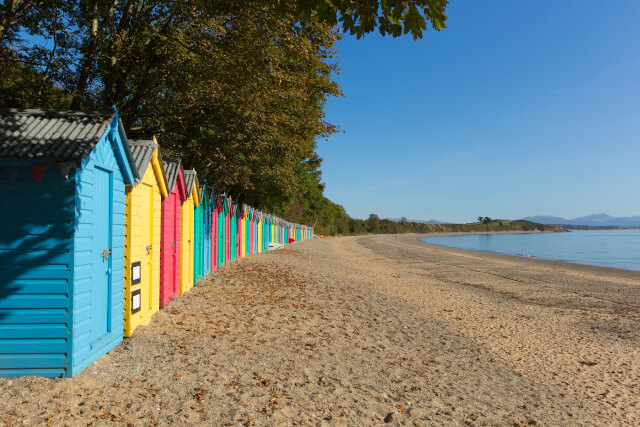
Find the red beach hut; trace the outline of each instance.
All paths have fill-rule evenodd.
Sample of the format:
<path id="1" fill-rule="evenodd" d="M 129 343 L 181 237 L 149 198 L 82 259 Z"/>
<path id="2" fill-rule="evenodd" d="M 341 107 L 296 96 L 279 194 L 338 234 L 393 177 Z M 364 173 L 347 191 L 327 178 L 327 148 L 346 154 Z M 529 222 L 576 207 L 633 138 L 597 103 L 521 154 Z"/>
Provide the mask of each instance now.
<path id="1" fill-rule="evenodd" d="M 160 287 L 159 298 L 160 307 L 164 308 L 169 301 L 180 294 L 180 266 L 181 204 L 187 197 L 185 186 L 183 166 L 180 159 L 162 159 L 167 179 L 167 186 L 168 196 L 162 200 L 161 232 L 160 271 Z"/>

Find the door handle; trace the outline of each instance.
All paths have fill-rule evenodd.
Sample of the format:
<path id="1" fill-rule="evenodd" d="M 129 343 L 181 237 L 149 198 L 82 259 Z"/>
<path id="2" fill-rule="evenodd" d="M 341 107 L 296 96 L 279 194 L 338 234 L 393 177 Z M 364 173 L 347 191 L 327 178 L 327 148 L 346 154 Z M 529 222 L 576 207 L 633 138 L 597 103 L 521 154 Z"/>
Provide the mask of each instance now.
<path id="1" fill-rule="evenodd" d="M 171 244 L 174 248 L 176 244 L 176 243 L 174 240 L 172 243 L 171 241 Z"/>
<path id="2" fill-rule="evenodd" d="M 111 255 L 111 250 L 109 249 L 105 249 L 107 250 L 102 250 L 100 254 L 102 256 L 105 261 L 107 261 L 109 256 Z"/>
<path id="3" fill-rule="evenodd" d="M 150 245 L 146 246 L 147 255 L 148 254 L 149 254 L 152 248 L 152 245 Z"/>

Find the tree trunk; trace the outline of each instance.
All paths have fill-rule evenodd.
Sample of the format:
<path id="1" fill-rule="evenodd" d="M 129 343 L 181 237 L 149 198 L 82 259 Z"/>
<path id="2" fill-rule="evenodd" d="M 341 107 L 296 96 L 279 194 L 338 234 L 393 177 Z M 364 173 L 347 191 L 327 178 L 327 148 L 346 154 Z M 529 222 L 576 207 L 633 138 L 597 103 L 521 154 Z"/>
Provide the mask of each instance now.
<path id="1" fill-rule="evenodd" d="M 91 19 L 89 41 L 81 65 L 77 85 L 71 105 L 71 109 L 79 109 L 82 107 L 84 95 L 87 88 L 92 66 L 93 65 L 97 49 L 98 27 L 98 0 L 91 0 L 90 5 L 91 15 Z"/>

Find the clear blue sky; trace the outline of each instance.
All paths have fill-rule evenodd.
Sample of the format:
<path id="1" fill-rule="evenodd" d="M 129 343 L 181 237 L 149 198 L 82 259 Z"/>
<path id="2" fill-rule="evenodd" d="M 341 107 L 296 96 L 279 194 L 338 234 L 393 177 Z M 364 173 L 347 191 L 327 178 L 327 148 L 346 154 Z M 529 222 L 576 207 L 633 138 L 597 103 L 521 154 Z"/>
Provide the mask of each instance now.
<path id="1" fill-rule="evenodd" d="M 423 39 L 414 42 L 410 36 L 395 39 L 372 34 L 360 40 L 346 35 L 337 45 L 341 73 L 337 77 L 346 97 L 329 100 L 326 110 L 328 120 L 345 131 L 319 144 L 327 197 L 344 206 L 352 217 L 366 217 L 372 212 L 384 217 L 401 217 L 465 222 L 483 216 L 514 219 L 537 214 L 549 214 L 571 218 L 602 211 L 615 216 L 640 215 L 640 0 L 595 1 L 591 0 L 491 1 L 453 0 L 447 11 L 447 28 L 439 33 L 429 28 Z"/>

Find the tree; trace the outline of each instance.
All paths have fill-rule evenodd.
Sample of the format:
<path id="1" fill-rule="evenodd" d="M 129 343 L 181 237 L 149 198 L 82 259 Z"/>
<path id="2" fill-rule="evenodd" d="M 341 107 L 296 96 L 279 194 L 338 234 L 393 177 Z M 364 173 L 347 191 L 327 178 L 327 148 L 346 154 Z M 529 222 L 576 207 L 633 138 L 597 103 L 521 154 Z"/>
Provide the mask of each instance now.
<path id="1" fill-rule="evenodd" d="M 253 4 L 263 4 L 268 3 L 275 6 L 277 11 L 284 17 L 305 24 L 312 22 L 317 22 L 331 26 L 341 25 L 343 31 L 355 35 L 359 39 L 366 34 L 378 29 L 379 33 L 384 36 L 388 34 L 397 37 L 410 33 L 414 40 L 422 37 L 428 21 L 434 29 L 439 30 L 446 27 L 446 19 L 445 10 L 449 0 L 329 0 L 319 1 L 297 0 L 281 0 L 257 1 L 253 0 Z M 222 2 L 218 0 L 198 0 L 204 9 L 215 13 Z"/>
<path id="2" fill-rule="evenodd" d="M 380 233 L 381 229 L 380 223 L 380 219 L 378 215 L 372 213 L 369 217 L 366 222 L 366 228 L 368 232 L 377 234 Z"/>
<path id="3" fill-rule="evenodd" d="M 0 59 L 11 66 L 12 73 L 0 73 L 1 104 L 12 107 L 51 108 L 71 108 L 87 110 L 110 110 L 113 103 L 117 106 L 129 136 L 135 138 L 158 137 L 163 153 L 182 157 L 186 167 L 196 167 L 200 177 L 252 205 L 280 214 L 302 193 L 320 184 L 312 175 L 318 174 L 321 161 L 315 152 L 317 140 L 336 132 L 337 128 L 324 120 L 323 106 L 329 96 L 341 96 L 339 86 L 331 80 L 337 70 L 333 45 L 340 37 L 335 29 L 323 23 L 292 24 L 292 20 L 284 20 L 275 6 L 251 4 L 238 0 L 221 2 L 214 13 L 203 14 L 194 1 L 148 0 L 45 0 L 31 3 L 29 10 L 11 15 L 11 26 L 1 40 Z M 314 197 L 321 200 L 323 186 Z M 337 215 L 340 209 L 326 208 Z"/>

